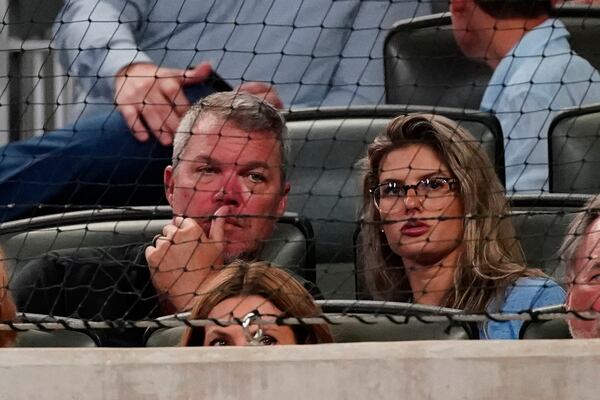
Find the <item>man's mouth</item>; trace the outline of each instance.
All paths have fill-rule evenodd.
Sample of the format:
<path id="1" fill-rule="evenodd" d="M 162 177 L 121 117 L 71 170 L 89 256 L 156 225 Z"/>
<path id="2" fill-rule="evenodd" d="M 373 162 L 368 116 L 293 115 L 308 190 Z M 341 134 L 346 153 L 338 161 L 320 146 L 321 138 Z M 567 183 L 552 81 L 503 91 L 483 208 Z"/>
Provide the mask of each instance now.
<path id="1" fill-rule="evenodd" d="M 243 225 L 239 219 L 239 218 L 230 217 L 226 217 L 225 219 L 225 223 L 229 225 L 231 225 L 238 228 L 243 228 L 244 225 Z"/>

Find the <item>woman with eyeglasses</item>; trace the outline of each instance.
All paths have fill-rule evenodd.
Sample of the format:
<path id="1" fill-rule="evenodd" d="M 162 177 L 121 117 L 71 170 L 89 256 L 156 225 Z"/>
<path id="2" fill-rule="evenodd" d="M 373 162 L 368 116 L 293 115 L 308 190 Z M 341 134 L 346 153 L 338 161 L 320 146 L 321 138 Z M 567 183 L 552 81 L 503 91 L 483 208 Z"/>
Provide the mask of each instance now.
<path id="1" fill-rule="evenodd" d="M 233 324 L 224 326 L 217 324 L 211 324 L 205 327 L 186 328 L 180 344 L 184 346 L 232 346 L 255 345 L 278 345 L 332 343 L 333 339 L 329 327 L 326 323 L 320 324 L 307 324 L 285 325 L 278 323 L 282 318 L 290 317 L 299 318 L 319 317 L 322 312 L 311 295 L 297 279 L 283 269 L 264 262 L 253 262 L 237 261 L 225 267 L 201 288 L 190 316 L 191 319 L 211 319 Z"/>
<path id="2" fill-rule="evenodd" d="M 480 142 L 455 122 L 439 115 L 411 114 L 395 118 L 369 148 L 364 163 L 362 223 L 359 252 L 359 279 L 368 297 L 379 300 L 400 301 L 462 309 L 470 313 L 516 313 L 547 305 L 563 304 L 565 291 L 540 271 L 526 268 L 522 249 L 510 218 L 504 190 Z M 480 326 L 480 337 L 494 339 L 517 339 L 522 321 L 497 322 L 490 320 Z"/>

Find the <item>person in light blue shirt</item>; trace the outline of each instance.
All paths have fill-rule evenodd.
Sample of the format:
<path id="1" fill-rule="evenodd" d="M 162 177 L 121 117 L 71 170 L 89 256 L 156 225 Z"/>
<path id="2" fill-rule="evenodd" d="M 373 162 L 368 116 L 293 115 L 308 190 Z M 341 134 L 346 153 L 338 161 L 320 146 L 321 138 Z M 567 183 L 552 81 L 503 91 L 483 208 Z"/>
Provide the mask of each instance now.
<path id="1" fill-rule="evenodd" d="M 513 1 L 453 0 L 451 4 L 452 21 L 455 37 L 459 46 L 467 57 L 484 60 L 494 71 L 480 105 L 482 111 L 494 113 L 501 123 L 505 141 L 506 186 L 509 191 L 540 193 L 548 190 L 548 128 L 553 118 L 560 110 L 600 101 L 600 74 L 585 60 L 572 51 L 568 40 L 569 34 L 561 20 L 549 18 L 550 1 L 533 1 L 527 0 Z"/>
<path id="2" fill-rule="evenodd" d="M 471 134 L 457 123 L 439 115 L 423 114 L 411 114 L 395 118 L 370 146 L 364 164 L 362 223 L 358 250 L 358 291 L 360 297 L 386 301 L 399 301 L 458 309 L 468 313 L 521 313 L 543 306 L 563 304 L 566 292 L 539 270 L 526 268 L 522 250 L 511 219 L 504 190 L 487 155 Z M 480 337 L 487 339 L 518 339 L 522 321 L 512 320 L 500 323 L 490 321 L 480 325 Z"/>
<path id="3" fill-rule="evenodd" d="M 550 305 L 559 305 L 565 303 L 566 291 L 554 281 L 548 278 L 538 277 L 524 277 L 519 279 L 513 284 L 506 288 L 504 295 L 497 301 L 491 302 L 486 311 L 491 314 L 499 313 L 514 314 L 527 313 L 534 309 Z M 518 339 L 523 321 L 515 319 L 507 321 L 498 321 L 490 320 L 480 325 L 480 339 Z"/>
<path id="4" fill-rule="evenodd" d="M 60 131 L 44 133 L 43 137 L 12 143 L 0 149 L 0 221 L 29 217 L 33 210 L 47 210 L 46 206 L 71 204 L 82 207 L 144 205 L 156 205 L 163 196 L 161 174 L 170 157 L 172 138 L 189 104 L 200 97 L 193 89 L 201 87 L 213 69 L 231 86 L 258 96 L 280 108 L 377 104 L 384 101 L 383 64 L 383 39 L 395 21 L 429 13 L 432 4 L 415 0 L 210 0 L 67 0 L 58 16 L 51 46 L 60 59 L 70 78 L 76 80 L 79 97 L 73 108 L 74 123 Z"/>

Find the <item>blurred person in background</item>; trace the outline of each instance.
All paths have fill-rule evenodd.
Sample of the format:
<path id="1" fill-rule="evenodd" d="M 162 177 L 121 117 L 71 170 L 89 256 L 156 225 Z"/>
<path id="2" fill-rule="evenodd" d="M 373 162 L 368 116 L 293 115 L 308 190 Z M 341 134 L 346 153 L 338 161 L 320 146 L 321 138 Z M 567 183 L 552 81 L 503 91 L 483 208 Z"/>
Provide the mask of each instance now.
<path id="1" fill-rule="evenodd" d="M 549 0 L 452 0 L 450 6 L 454 36 L 461 50 L 467 57 L 483 61 L 494 70 L 480 105 L 481 110 L 495 114 L 501 124 L 505 140 L 506 188 L 510 191 L 548 192 L 548 128 L 553 118 L 561 109 L 600 102 L 600 75 L 590 63 L 572 51 L 569 42 L 569 33 L 561 21 L 549 16 L 553 2 Z"/>
<path id="2" fill-rule="evenodd" d="M 213 1 L 191 0 L 156 1 L 152 0 L 68 0 L 56 19 L 55 32 L 51 45 L 69 76 L 77 82 L 78 100 L 73 125 L 38 138 L 12 143 L 0 150 L 4 157 L 0 163 L 0 221 L 28 217 L 35 213 L 63 210 L 65 205 L 84 207 L 139 205 L 156 205 L 164 201 L 159 174 L 168 163 L 175 130 L 190 104 L 208 92 L 224 90 L 227 84 L 260 97 L 278 108 L 378 104 L 384 101 L 382 40 L 396 20 L 430 13 L 431 6 L 429 2 L 384 0 L 290 0 L 256 1 L 227 0 Z M 227 83 L 214 83 L 212 71 L 219 74 Z"/>

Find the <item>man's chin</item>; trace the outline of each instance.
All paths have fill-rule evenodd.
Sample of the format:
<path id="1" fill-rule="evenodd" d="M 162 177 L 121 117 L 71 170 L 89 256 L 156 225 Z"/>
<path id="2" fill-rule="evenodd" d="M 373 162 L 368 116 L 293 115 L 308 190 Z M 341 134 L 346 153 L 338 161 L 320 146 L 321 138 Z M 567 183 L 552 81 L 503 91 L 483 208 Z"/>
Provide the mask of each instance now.
<path id="1" fill-rule="evenodd" d="M 262 246 L 260 246 L 256 243 L 248 243 L 241 244 L 243 243 L 226 246 L 223 255 L 223 263 L 226 265 L 238 260 L 251 261 L 257 259 L 259 255 Z"/>
<path id="2" fill-rule="evenodd" d="M 573 338 L 578 339 L 587 339 L 600 338 L 600 320 L 598 319 L 589 321 L 577 320 L 568 320 L 569 329 L 571 334 Z"/>

